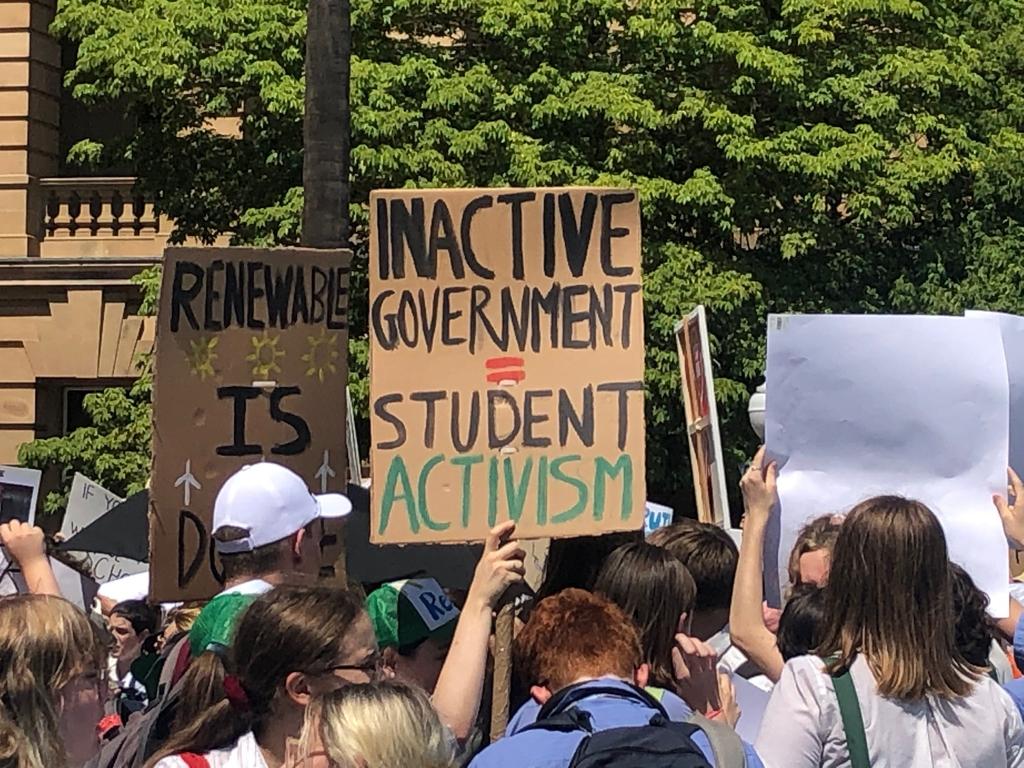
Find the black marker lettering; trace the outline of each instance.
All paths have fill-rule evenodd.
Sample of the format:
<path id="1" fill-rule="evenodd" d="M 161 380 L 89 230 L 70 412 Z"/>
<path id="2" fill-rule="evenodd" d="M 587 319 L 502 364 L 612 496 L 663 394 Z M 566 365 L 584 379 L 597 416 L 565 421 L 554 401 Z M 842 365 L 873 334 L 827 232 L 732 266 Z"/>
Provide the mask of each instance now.
<path id="1" fill-rule="evenodd" d="M 398 393 L 380 396 L 373 404 L 374 412 L 376 416 L 391 425 L 395 431 L 395 438 L 390 441 L 380 441 L 376 444 L 379 450 L 388 450 L 400 447 L 405 444 L 407 437 L 407 432 L 404 422 L 398 417 L 386 410 L 388 406 L 403 401 L 403 395 Z"/>
<path id="2" fill-rule="evenodd" d="M 458 453 L 466 453 L 474 446 L 478 438 L 480 417 L 480 397 L 479 392 L 472 392 L 470 399 L 470 413 L 468 419 L 468 427 L 466 439 L 463 441 L 460 436 L 460 428 L 461 416 L 460 401 L 461 397 L 459 391 L 453 391 L 451 395 L 452 410 L 451 427 L 452 444 Z"/>
<path id="3" fill-rule="evenodd" d="M 562 315 L 562 333 L 561 346 L 565 349 L 584 349 L 590 346 L 595 335 L 594 330 L 595 320 L 593 312 L 593 303 L 587 310 L 579 311 L 573 309 L 573 299 L 580 296 L 586 296 L 590 294 L 590 286 L 578 284 L 566 286 L 562 291 L 561 299 Z M 575 328 L 577 324 L 584 325 L 588 336 L 584 339 L 575 339 Z"/>
<path id="4" fill-rule="evenodd" d="M 522 419 L 518 405 L 514 397 L 504 390 L 487 390 L 488 410 L 488 444 L 491 449 L 500 449 L 510 444 L 518 434 L 522 425 Z M 497 431 L 497 415 L 498 401 L 504 401 L 513 415 L 513 426 L 506 435 L 499 435 Z"/>
<path id="5" fill-rule="evenodd" d="M 452 332 L 451 324 L 463 315 L 463 311 L 452 309 L 450 301 L 452 296 L 456 294 L 465 293 L 468 289 L 464 287 L 447 287 L 443 290 L 442 311 L 442 332 L 441 343 L 445 346 L 453 346 L 464 343 L 467 339 L 463 336 L 454 336 Z"/>
<path id="6" fill-rule="evenodd" d="M 288 312 L 294 274 L 294 267 L 290 266 L 283 269 L 279 268 L 274 269 L 268 264 L 264 269 L 264 275 L 268 312 L 268 322 L 270 327 L 284 329 L 288 328 Z"/>
<path id="7" fill-rule="evenodd" d="M 565 448 L 568 444 L 570 425 L 578 440 L 586 447 L 592 447 L 594 443 L 594 402 L 592 385 L 587 385 L 583 390 L 582 412 L 578 413 L 574 410 L 572 401 L 566 390 L 559 390 L 558 405 L 559 437 L 559 446 Z"/>
<path id="8" fill-rule="evenodd" d="M 247 281 L 246 279 L 248 289 L 247 300 L 247 319 L 248 323 L 247 327 L 253 329 L 263 329 L 265 325 L 264 321 L 256 318 L 256 300 L 264 296 L 264 292 L 263 288 L 259 287 L 256 276 L 263 268 L 262 262 L 256 261 L 246 263 Z"/>
<path id="9" fill-rule="evenodd" d="M 242 328 L 246 327 L 246 311 L 245 272 L 244 263 L 230 261 L 226 264 L 223 314 L 223 328 L 235 327 Z"/>
<path id="10" fill-rule="evenodd" d="M 548 277 L 554 277 L 555 273 L 555 197 L 553 193 L 546 193 L 543 198 L 542 226 L 544 255 L 544 274 Z"/>
<path id="11" fill-rule="evenodd" d="M 260 391 L 257 387 L 235 386 L 226 386 L 217 388 L 217 394 L 219 399 L 233 398 L 233 444 L 218 446 L 215 453 L 222 456 L 235 456 L 258 455 L 262 452 L 259 445 L 246 443 L 245 436 L 247 401 L 259 397 Z"/>
<path id="12" fill-rule="evenodd" d="M 180 261 L 175 264 L 175 273 L 172 283 L 170 328 L 172 333 L 179 332 L 180 318 L 183 311 L 189 327 L 194 330 L 200 329 L 191 305 L 202 289 L 204 270 L 192 262 Z M 185 276 L 189 276 L 193 279 L 189 287 L 185 286 Z"/>
<path id="13" fill-rule="evenodd" d="M 473 218 L 479 210 L 490 208 L 493 204 L 493 197 L 489 195 L 483 195 L 470 201 L 463 210 L 460 229 L 464 256 L 467 264 L 473 273 L 479 277 L 490 280 L 495 278 L 495 273 L 490 269 L 482 265 L 476 257 L 471 238 L 472 222 Z"/>
<path id="14" fill-rule="evenodd" d="M 432 292 L 432 302 L 431 311 L 427 313 L 425 292 L 420 288 L 417 294 L 421 327 L 423 332 L 425 345 L 428 352 L 433 351 L 434 342 L 438 320 L 438 307 L 440 296 L 440 291 L 435 287 Z"/>
<path id="15" fill-rule="evenodd" d="M 602 213 L 600 244 L 600 260 L 602 269 L 606 275 L 613 277 L 624 277 L 633 274 L 633 268 L 629 266 L 617 267 L 612 264 L 612 240 L 616 238 L 622 238 L 631 234 L 629 229 L 612 227 L 612 219 L 614 206 L 626 203 L 632 203 L 635 199 L 635 192 L 614 192 L 603 195 L 601 199 Z"/>
<path id="16" fill-rule="evenodd" d="M 550 420 L 549 414 L 535 414 L 533 402 L 536 399 L 552 397 L 553 390 L 535 390 L 525 392 L 523 411 L 523 447 L 549 447 L 552 441 L 549 437 L 535 436 L 533 430 L 536 425 L 542 424 Z"/>
<path id="17" fill-rule="evenodd" d="M 309 426 L 306 420 L 296 414 L 285 411 L 281 408 L 281 402 L 285 397 L 302 394 L 298 386 L 275 387 L 270 396 L 270 417 L 277 422 L 287 424 L 295 431 L 295 438 L 287 443 L 274 445 L 271 450 L 272 454 L 289 456 L 303 453 L 311 443 L 311 436 Z"/>
<path id="18" fill-rule="evenodd" d="M 432 263 L 437 263 L 438 250 L 447 250 L 453 276 L 458 279 L 464 279 L 465 271 L 462 261 L 462 255 L 451 216 L 446 203 L 443 199 L 439 198 L 434 202 L 430 226 L 429 257 Z"/>
<path id="19" fill-rule="evenodd" d="M 378 274 L 381 280 L 390 278 L 389 241 L 389 229 L 387 200 L 379 196 L 376 201 L 376 216 L 378 259 Z M 403 275 L 395 275 L 400 278 Z"/>
<path id="20" fill-rule="evenodd" d="M 633 298 L 640 294 L 641 286 L 638 284 L 628 284 L 614 286 L 614 291 L 623 295 L 623 303 L 621 323 L 621 341 L 623 349 L 629 349 L 631 344 L 631 319 Z"/>
<path id="21" fill-rule="evenodd" d="M 424 431 L 424 443 L 426 448 L 433 448 L 435 442 L 436 422 L 436 403 L 440 400 L 444 400 L 447 396 L 446 392 L 442 390 L 437 391 L 417 392 L 410 395 L 409 400 L 417 402 L 423 402 L 425 406 Z"/>
<path id="22" fill-rule="evenodd" d="M 415 197 L 408 201 L 411 208 L 406 208 L 406 200 L 394 197 L 390 202 L 390 234 L 392 257 L 392 273 L 396 279 L 405 278 L 405 247 L 407 243 L 412 258 L 416 274 L 420 277 L 436 279 L 436 259 L 431 263 L 426 247 L 424 201 L 422 197 Z"/>
<path id="23" fill-rule="evenodd" d="M 305 283 L 305 269 L 301 266 L 297 266 L 295 273 L 295 282 L 291 318 L 291 324 L 296 324 L 299 316 L 301 315 L 303 323 L 309 324 L 310 320 L 310 316 L 307 301 Z"/>
<path id="24" fill-rule="evenodd" d="M 393 314 L 386 315 L 387 329 L 382 326 L 382 304 L 396 293 L 392 290 L 388 289 L 380 292 L 374 301 L 371 310 L 371 323 L 377 342 L 382 349 L 389 350 L 393 349 L 397 346 L 398 338 L 398 332 L 395 318 Z"/>
<path id="25" fill-rule="evenodd" d="M 205 294 L 204 331 L 219 331 L 223 329 L 222 323 L 217 317 L 218 313 L 214 305 L 221 297 L 220 292 L 216 290 L 216 275 L 224 270 L 224 260 L 217 259 L 212 261 L 205 274 Z"/>
<path id="26" fill-rule="evenodd" d="M 194 579 L 202 563 L 209 542 L 209 538 L 204 524 L 196 515 L 187 510 L 180 510 L 179 514 L 178 537 L 178 561 L 177 580 L 179 589 L 184 588 Z M 187 524 L 191 524 L 198 541 L 195 553 L 186 566 L 185 537 Z"/>
<path id="27" fill-rule="evenodd" d="M 522 231 L 523 217 L 522 205 L 526 202 L 530 202 L 536 199 L 536 192 L 517 192 L 498 196 L 497 201 L 502 204 L 510 205 L 512 214 L 511 223 L 512 261 L 512 270 L 513 278 L 519 280 L 524 279 L 523 233 Z"/>
<path id="28" fill-rule="evenodd" d="M 571 193 L 566 192 L 559 195 L 559 208 L 561 223 L 562 237 L 565 249 L 567 263 L 573 277 L 580 277 L 584 272 L 597 206 L 597 195 L 593 193 L 584 194 L 583 208 L 577 225 L 574 206 Z"/>
<path id="29" fill-rule="evenodd" d="M 314 266 L 311 271 L 311 322 L 314 324 L 322 323 L 326 317 L 326 310 L 325 293 L 328 287 L 328 273 L 318 267 Z"/>
<path id="30" fill-rule="evenodd" d="M 400 296 L 397 314 L 398 330 L 404 344 L 411 348 L 417 346 L 419 341 L 419 329 L 417 319 L 415 300 L 413 294 L 407 290 L 403 290 Z"/>
<path id="31" fill-rule="evenodd" d="M 628 435 L 629 420 L 628 415 L 628 393 L 635 391 L 644 392 L 644 385 L 642 381 L 633 381 L 629 382 L 616 382 L 599 384 L 597 388 L 598 392 L 610 391 L 617 392 L 618 416 L 618 446 L 620 451 L 625 450 L 625 446 Z"/>

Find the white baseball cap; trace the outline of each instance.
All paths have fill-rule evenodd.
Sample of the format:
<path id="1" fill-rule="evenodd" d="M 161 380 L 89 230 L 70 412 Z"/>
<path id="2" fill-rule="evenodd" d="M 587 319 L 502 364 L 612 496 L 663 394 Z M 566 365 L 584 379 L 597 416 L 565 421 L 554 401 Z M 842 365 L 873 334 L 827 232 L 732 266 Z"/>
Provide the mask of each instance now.
<path id="1" fill-rule="evenodd" d="M 352 511 L 352 503 L 342 494 L 313 495 L 300 475 L 283 466 L 268 462 L 262 462 L 244 467 L 228 478 L 216 497 L 213 514 L 213 532 L 228 526 L 247 530 L 249 535 L 240 539 L 224 542 L 215 540 L 217 551 L 224 554 L 250 552 L 257 548 L 282 540 L 302 529 L 318 518 L 328 519 L 345 517 Z"/>

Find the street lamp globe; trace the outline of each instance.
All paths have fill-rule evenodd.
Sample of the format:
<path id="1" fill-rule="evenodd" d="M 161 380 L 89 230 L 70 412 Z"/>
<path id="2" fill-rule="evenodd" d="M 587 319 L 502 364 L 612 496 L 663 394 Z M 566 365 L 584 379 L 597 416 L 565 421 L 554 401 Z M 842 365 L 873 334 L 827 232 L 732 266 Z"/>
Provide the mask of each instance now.
<path id="1" fill-rule="evenodd" d="M 750 424 L 753 430 L 761 441 L 764 442 L 765 428 L 766 383 L 762 383 L 756 388 L 755 392 L 751 395 L 748 406 L 748 415 Z"/>

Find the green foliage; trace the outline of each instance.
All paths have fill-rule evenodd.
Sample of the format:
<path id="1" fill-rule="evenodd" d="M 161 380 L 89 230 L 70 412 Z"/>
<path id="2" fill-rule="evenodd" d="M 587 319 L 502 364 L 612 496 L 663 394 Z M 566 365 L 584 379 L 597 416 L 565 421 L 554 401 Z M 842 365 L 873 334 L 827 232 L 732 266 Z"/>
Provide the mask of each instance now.
<path id="1" fill-rule="evenodd" d="M 838 312 L 957 311 L 970 305 L 1022 311 L 1021 220 L 1024 93 L 1019 61 L 1024 35 L 1023 0 L 756 0 L 353 0 L 353 216 L 358 263 L 365 263 L 366 200 L 372 188 L 402 186 L 624 184 L 640 189 L 644 216 L 649 403 L 648 418 L 651 496 L 684 505 L 690 497 L 672 324 L 696 302 L 707 306 L 730 467 L 752 448 L 745 399 L 763 371 L 765 313 L 772 311 Z M 303 7 L 301 0 L 63 0 L 55 29 L 80 45 L 77 65 L 66 78 L 76 97 L 88 103 L 123 103 L 139 127 L 122 150 L 184 235 L 210 237 L 227 230 L 242 242 L 295 242 L 300 207 Z M 352 379 L 357 403 L 366 412 L 366 283 L 357 269 L 353 287 Z M 241 138 L 221 137 L 208 128 L 209 118 L 243 109 Z"/>
<path id="2" fill-rule="evenodd" d="M 65 507 L 74 471 L 80 472 L 112 492 L 122 496 L 134 494 L 146 486 L 150 469 L 152 368 L 150 355 L 146 352 L 136 363 L 139 376 L 130 388 L 111 388 L 87 395 L 82 403 L 92 425 L 75 429 L 70 435 L 36 440 L 21 446 L 17 459 L 22 465 L 43 470 L 55 466 L 65 470 L 65 482 L 59 489 L 48 494 L 43 505 L 43 514 L 59 514 Z M 152 268 L 139 274 L 133 281 L 142 289 L 143 299 L 140 314 L 152 315 L 155 311 L 159 288 L 159 268 Z"/>

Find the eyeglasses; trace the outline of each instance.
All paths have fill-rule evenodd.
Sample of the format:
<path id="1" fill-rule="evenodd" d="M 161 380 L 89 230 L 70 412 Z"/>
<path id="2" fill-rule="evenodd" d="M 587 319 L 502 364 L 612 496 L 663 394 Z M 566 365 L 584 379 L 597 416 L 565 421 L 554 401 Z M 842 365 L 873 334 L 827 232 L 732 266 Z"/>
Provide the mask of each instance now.
<path id="1" fill-rule="evenodd" d="M 359 664 L 345 664 L 330 666 L 327 671 L 331 672 L 340 671 L 355 671 L 362 672 L 372 678 L 378 678 L 383 675 L 384 667 L 384 658 L 378 651 Z"/>

